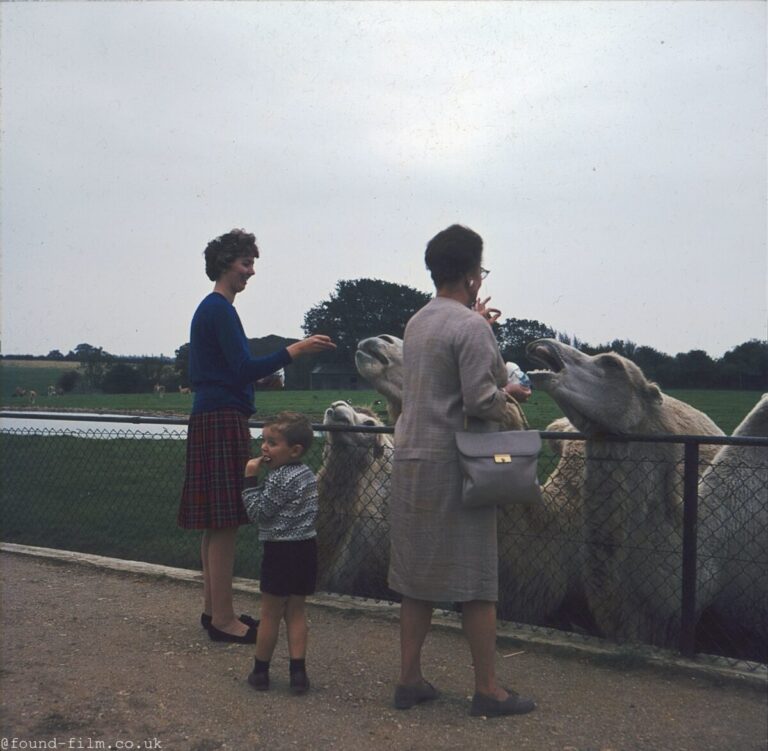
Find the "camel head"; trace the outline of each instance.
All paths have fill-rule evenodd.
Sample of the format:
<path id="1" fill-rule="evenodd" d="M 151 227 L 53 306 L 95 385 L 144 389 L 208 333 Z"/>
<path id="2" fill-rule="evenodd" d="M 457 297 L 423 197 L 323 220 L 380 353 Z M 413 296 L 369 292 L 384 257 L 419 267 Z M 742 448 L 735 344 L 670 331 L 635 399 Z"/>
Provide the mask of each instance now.
<path id="1" fill-rule="evenodd" d="M 380 457 L 384 452 L 384 447 L 392 444 L 389 435 L 380 433 L 367 433 L 352 431 L 347 432 L 327 431 L 326 436 L 326 444 L 327 448 L 346 447 L 359 450 L 361 454 L 366 450 L 372 450 L 374 457 Z M 372 410 L 364 407 L 354 407 L 346 401 L 337 401 L 332 403 L 325 413 L 323 421 L 324 425 L 369 426 L 384 426 Z"/>
<path id="2" fill-rule="evenodd" d="M 529 358 L 545 369 L 528 371 L 534 387 L 547 393 L 553 398 L 576 428 L 588 436 L 600 433 L 627 434 L 637 431 L 637 426 L 642 425 L 648 411 L 659 408 L 664 398 L 657 385 L 648 381 L 638 366 L 626 358 L 613 352 L 589 356 L 570 346 L 552 339 L 540 339 L 528 344 L 526 350 Z"/>
<path id="3" fill-rule="evenodd" d="M 402 410 L 403 370 L 403 340 L 397 337 L 385 334 L 364 339 L 359 342 L 355 357 L 356 366 L 359 374 L 387 399 L 390 417 L 391 421 L 395 421 Z"/>
<path id="4" fill-rule="evenodd" d="M 768 393 L 765 393 L 750 412 L 733 432 L 733 436 L 768 436 Z"/>

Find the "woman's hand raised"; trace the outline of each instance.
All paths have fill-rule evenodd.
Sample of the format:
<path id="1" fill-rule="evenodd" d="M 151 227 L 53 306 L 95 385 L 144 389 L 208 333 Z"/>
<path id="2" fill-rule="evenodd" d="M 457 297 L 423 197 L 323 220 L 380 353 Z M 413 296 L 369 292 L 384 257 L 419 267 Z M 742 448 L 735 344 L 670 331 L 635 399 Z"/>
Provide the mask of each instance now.
<path id="1" fill-rule="evenodd" d="M 317 353 L 336 349 L 336 345 L 328 335 L 312 335 L 304 339 L 290 345 L 286 348 L 292 359 L 304 355 Z"/>
<path id="2" fill-rule="evenodd" d="M 487 303 L 490 301 L 491 297 L 487 297 L 483 300 L 476 300 L 471 308 L 481 315 L 490 324 L 495 323 L 501 315 L 501 311 L 495 308 L 487 307 Z"/>

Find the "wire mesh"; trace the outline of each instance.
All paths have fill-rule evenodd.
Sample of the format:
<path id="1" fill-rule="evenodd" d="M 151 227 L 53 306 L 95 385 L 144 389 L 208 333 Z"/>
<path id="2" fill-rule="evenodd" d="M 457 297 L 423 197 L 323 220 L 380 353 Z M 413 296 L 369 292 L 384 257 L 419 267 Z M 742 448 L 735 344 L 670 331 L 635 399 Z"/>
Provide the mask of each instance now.
<path id="1" fill-rule="evenodd" d="M 681 635 L 684 466 L 682 444 L 642 437 L 644 441 L 587 447 L 578 434 L 543 434 L 557 439 L 546 442 L 539 461 L 544 502 L 536 507 L 508 507 L 499 510 L 499 617 L 545 632 L 564 633 L 575 639 L 598 636 L 620 644 L 648 644 L 677 651 Z M 185 429 L 174 425 L 160 432 L 125 427 L 70 430 L 4 427 L 0 437 L 2 540 L 195 569 L 199 568 L 200 535 L 177 528 L 176 517 L 185 464 Z M 768 663 L 768 445 L 721 445 L 709 436 L 698 466 L 698 509 L 695 572 L 695 647 L 699 658 L 751 665 Z M 393 453 L 391 429 L 317 426 L 320 434 L 305 459 L 318 475 L 320 512 L 317 524 L 321 590 L 381 600 L 398 599 L 387 586 L 389 546 L 388 510 Z M 235 575 L 258 578 L 261 550 L 256 528 L 248 524 L 238 534 Z"/>

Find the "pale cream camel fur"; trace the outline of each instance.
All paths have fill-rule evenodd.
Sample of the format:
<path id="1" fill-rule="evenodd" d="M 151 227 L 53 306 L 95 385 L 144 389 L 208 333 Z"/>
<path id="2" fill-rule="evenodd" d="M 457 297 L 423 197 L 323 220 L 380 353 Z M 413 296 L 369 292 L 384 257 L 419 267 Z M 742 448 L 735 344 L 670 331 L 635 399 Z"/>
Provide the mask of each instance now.
<path id="1" fill-rule="evenodd" d="M 600 439 L 606 434 L 621 435 L 676 434 L 722 435 L 722 431 L 702 412 L 661 392 L 633 362 L 613 352 L 590 356 L 556 340 L 544 339 L 528 344 L 528 357 L 548 369 L 528 372 L 535 388 L 547 392 L 557 403 L 574 426 L 588 437 L 583 495 L 585 539 L 587 543 L 584 581 L 591 610 L 601 633 L 612 638 L 676 647 L 679 634 L 681 579 L 682 481 L 682 445 L 673 443 L 612 442 Z M 699 611 L 712 601 L 712 583 L 703 582 L 698 593 Z M 702 446 L 701 457 L 704 462 L 712 460 L 717 447 Z"/>
<path id="2" fill-rule="evenodd" d="M 390 434 L 328 431 L 318 474 L 319 510 L 318 524 L 319 588 L 339 593 L 373 597 L 385 596 L 388 591 L 386 584 L 389 548 L 388 527 L 386 517 L 389 497 L 392 455 L 392 440 Z M 355 407 L 344 401 L 336 401 L 325 411 L 324 424 L 331 426 L 383 426 L 381 421 L 369 408 Z"/>
<path id="3" fill-rule="evenodd" d="M 704 473 L 699 484 L 700 518 L 699 528 L 701 575 L 716 577 L 716 593 L 712 607 L 717 616 L 738 636 L 740 642 L 754 645 L 761 653 L 761 661 L 766 662 L 768 645 L 768 447 L 728 445 L 719 449 L 712 464 Z M 768 436 L 768 394 L 765 394 L 735 430 L 733 436 Z M 719 541 L 714 557 L 707 557 L 710 538 Z"/>
<path id="4" fill-rule="evenodd" d="M 364 339 L 359 342 L 355 357 L 356 367 L 361 376 L 386 398 L 390 422 L 394 425 L 402 410 L 403 370 L 403 340 L 397 337 L 387 334 Z"/>
<path id="5" fill-rule="evenodd" d="M 499 615 L 506 619 L 535 624 L 549 621 L 568 597 L 569 602 L 583 601 L 580 577 L 583 553 L 580 541 L 581 523 L 581 480 L 583 473 L 583 450 L 579 441 L 558 441 L 553 447 L 561 459 L 542 488 L 543 504 L 533 507 L 511 507 L 500 510 L 498 525 L 499 551 Z M 401 411 L 403 374 L 402 340 L 389 334 L 363 340 L 357 345 L 356 362 L 359 373 L 387 399 L 390 416 L 397 417 Z M 554 432 L 573 432 L 574 428 L 564 418 L 546 428 Z M 508 429 L 519 429 L 521 425 L 513 408 Z"/>

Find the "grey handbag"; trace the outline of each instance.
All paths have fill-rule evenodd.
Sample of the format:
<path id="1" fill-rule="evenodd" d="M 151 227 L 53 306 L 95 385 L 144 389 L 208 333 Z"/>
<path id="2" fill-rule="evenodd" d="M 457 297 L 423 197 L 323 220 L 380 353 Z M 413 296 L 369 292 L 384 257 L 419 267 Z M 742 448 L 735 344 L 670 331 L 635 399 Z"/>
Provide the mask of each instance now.
<path id="1" fill-rule="evenodd" d="M 479 507 L 493 505 L 509 505 L 537 503 L 541 501 L 541 491 L 537 474 L 537 463 L 541 445 L 541 438 L 538 431 L 479 432 L 456 432 L 456 442 L 459 453 L 459 460 L 464 476 L 462 502 L 465 507 Z"/>

